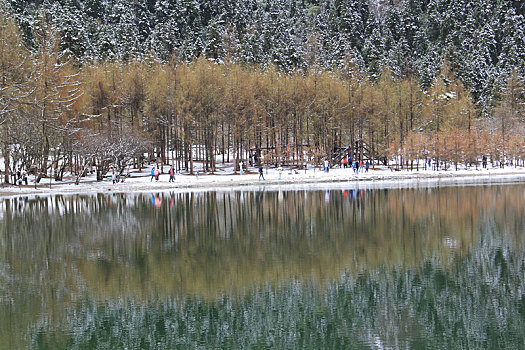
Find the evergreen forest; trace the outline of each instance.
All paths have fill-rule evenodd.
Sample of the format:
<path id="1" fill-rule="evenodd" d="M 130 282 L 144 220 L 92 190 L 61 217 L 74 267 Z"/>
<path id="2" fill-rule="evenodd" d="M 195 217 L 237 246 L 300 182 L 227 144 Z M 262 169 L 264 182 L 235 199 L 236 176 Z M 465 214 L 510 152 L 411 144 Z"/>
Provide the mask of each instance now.
<path id="1" fill-rule="evenodd" d="M 36 174 L 37 180 L 49 176 L 61 181 L 65 173 L 73 173 L 79 179 L 95 167 L 100 181 L 111 167 L 122 173 L 130 166 L 140 167 L 151 161 L 177 165 L 177 169 L 193 173 L 195 161 L 203 162 L 204 170 L 214 173 L 218 163 L 233 162 L 235 168 L 253 152 L 261 153 L 267 166 L 318 164 L 326 157 L 336 164 L 344 155 L 410 169 L 420 168 L 420 160 L 432 160 L 437 168 L 477 167 L 483 155 L 497 166 L 523 166 L 524 154 L 525 3 L 521 1 L 493 0 L 151 0 L 22 1 L 0 0 L 0 139 L 5 183 L 19 168 Z"/>

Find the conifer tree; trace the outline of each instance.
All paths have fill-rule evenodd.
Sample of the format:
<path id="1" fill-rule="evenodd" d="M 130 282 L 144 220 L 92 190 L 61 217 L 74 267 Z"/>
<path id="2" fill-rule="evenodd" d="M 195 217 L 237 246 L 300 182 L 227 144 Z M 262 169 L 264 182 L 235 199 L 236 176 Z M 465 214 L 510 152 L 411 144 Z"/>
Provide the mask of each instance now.
<path id="1" fill-rule="evenodd" d="M 4 161 L 4 182 L 9 183 L 10 172 L 15 169 L 11 164 L 11 149 L 13 141 L 13 137 L 11 129 L 12 124 L 16 123 L 16 119 L 22 118 L 25 110 L 23 104 L 31 92 L 29 85 L 29 71 L 30 64 L 29 53 L 26 49 L 22 41 L 22 36 L 13 19 L 7 17 L 1 4 L 0 5 L 0 130 L 1 148 Z"/>

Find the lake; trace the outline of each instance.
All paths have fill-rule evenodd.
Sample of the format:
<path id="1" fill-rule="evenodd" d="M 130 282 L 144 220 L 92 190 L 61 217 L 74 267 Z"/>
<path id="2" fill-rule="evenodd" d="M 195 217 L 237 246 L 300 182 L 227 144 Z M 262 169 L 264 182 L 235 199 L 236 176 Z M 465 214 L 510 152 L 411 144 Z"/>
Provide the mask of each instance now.
<path id="1" fill-rule="evenodd" d="M 403 189 L 384 189 L 351 184 L 327 190 L 282 189 L 262 186 L 259 190 L 239 191 L 69 195 L 0 198 L 0 349 L 80 349 L 251 348 L 436 349 L 465 348 L 525 348 L 525 184 L 490 184 L 441 187 L 432 185 Z"/>

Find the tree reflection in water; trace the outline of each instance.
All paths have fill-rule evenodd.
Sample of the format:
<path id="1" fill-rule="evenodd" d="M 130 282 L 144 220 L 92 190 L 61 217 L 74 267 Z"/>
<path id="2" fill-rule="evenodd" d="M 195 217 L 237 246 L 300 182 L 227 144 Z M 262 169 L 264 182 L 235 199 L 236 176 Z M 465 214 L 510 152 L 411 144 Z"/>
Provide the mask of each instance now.
<path id="1" fill-rule="evenodd" d="M 401 348 L 429 344 L 439 347 L 479 347 L 523 344 L 524 335 L 520 325 L 525 316 L 523 239 L 524 185 L 390 190 L 351 189 L 332 191 L 274 191 L 93 195 L 3 199 L 0 232 L 0 343 L 11 347 L 32 343 L 36 348 L 86 347 L 90 344 L 113 347 L 141 345 L 149 349 L 153 344 L 213 347 L 259 346 L 264 347 L 349 347 L 355 343 L 366 347 L 375 343 Z"/>

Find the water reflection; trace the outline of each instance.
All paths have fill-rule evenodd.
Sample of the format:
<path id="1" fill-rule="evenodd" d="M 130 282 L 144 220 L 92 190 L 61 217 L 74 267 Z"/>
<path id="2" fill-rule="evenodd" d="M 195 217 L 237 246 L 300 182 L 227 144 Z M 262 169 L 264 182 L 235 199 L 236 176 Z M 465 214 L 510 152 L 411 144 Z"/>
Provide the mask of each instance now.
<path id="1" fill-rule="evenodd" d="M 464 299 L 473 315 L 463 315 L 460 322 L 472 322 L 477 310 L 472 310 L 481 293 L 491 298 L 498 295 L 498 306 L 478 305 L 480 312 L 497 312 L 510 324 L 509 313 L 500 314 L 503 306 L 523 313 L 524 270 L 522 250 L 525 206 L 524 185 L 392 190 L 377 190 L 356 187 L 333 191 L 271 191 L 92 195 L 2 199 L 0 208 L 0 344 L 56 344 L 55 348 L 65 347 L 60 342 L 90 336 L 106 322 L 118 329 L 120 320 L 139 323 L 158 318 L 160 323 L 184 322 L 181 345 L 197 346 L 203 333 L 191 333 L 206 326 L 201 322 L 222 323 L 235 333 L 253 341 L 237 345 L 258 344 L 271 347 L 287 347 L 294 338 L 286 332 L 299 331 L 294 327 L 312 317 L 311 329 L 304 324 L 306 345 L 321 345 L 329 339 L 335 340 L 333 332 L 350 322 L 352 331 L 366 335 L 361 340 L 367 347 L 375 340 L 399 347 L 432 337 L 422 325 L 432 328 L 454 315 L 442 314 L 436 304 L 448 303 L 448 314 L 457 309 L 456 298 Z M 259 338 L 275 322 L 279 323 L 282 344 Z M 217 346 L 234 338 L 220 336 L 220 328 L 206 330 Z M 504 281 L 507 293 L 500 294 L 498 272 L 518 277 Z M 73 335 L 61 335 L 57 330 L 71 331 L 77 322 L 81 330 Z M 254 334 L 246 334 L 252 321 L 260 328 Z M 137 328 L 137 334 L 121 334 L 116 338 L 143 337 Z M 352 337 L 340 335 L 340 345 L 344 347 Z M 239 312 L 251 315 L 240 322 L 234 315 Z M 466 289 L 465 296 L 457 295 L 459 288 Z M 292 325 L 282 324 L 276 320 L 288 320 Z M 523 335 L 515 330 L 517 339 L 523 339 Z"/>

